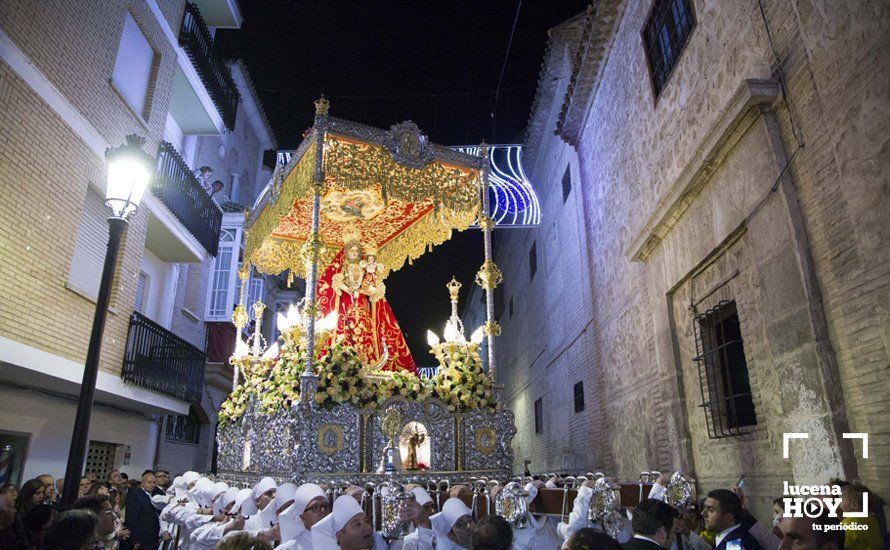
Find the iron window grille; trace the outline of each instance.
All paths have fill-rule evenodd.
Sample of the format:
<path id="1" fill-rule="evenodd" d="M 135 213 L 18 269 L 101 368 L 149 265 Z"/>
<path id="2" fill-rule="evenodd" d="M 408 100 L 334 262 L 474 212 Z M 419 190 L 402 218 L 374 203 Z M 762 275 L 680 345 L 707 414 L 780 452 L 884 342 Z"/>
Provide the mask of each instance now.
<path id="1" fill-rule="evenodd" d="M 691 0 L 656 0 L 652 8 L 642 33 L 643 40 L 655 97 L 659 96 L 687 42 L 689 36 L 696 23 L 695 15 L 692 7 Z"/>
<path id="2" fill-rule="evenodd" d="M 168 415 L 166 421 L 165 440 L 183 443 L 195 444 L 199 443 L 201 425 L 200 421 L 194 411 L 192 409 L 188 415 Z"/>
<path id="3" fill-rule="evenodd" d="M 542 398 L 538 398 L 534 403 L 534 413 L 535 433 L 539 434 L 543 432 L 543 417 L 542 402 Z"/>
<path id="4" fill-rule="evenodd" d="M 575 384 L 573 388 L 574 406 L 574 413 L 582 412 L 585 408 L 583 385 L 583 381 L 580 381 Z"/>
<path id="5" fill-rule="evenodd" d="M 562 179 L 562 184 L 563 202 L 565 203 L 571 191 L 572 186 L 571 183 L 571 178 L 570 167 L 567 166 L 564 175 Z"/>
<path id="6" fill-rule="evenodd" d="M 715 439 L 743 435 L 749 432 L 743 429 L 757 424 L 739 319 L 735 301 L 721 301 L 715 307 L 696 316 L 694 321 L 696 353 L 702 399 L 702 407 L 705 413 L 709 437 Z"/>

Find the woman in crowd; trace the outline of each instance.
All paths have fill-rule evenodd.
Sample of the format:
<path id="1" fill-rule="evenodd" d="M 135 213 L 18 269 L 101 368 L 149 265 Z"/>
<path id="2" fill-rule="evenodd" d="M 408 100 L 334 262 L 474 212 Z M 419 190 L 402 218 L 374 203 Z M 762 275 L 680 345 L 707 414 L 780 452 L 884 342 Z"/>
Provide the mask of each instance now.
<path id="1" fill-rule="evenodd" d="M 43 531 L 52 516 L 52 510 L 51 506 L 43 504 L 45 493 L 45 487 L 43 481 L 36 479 L 32 479 L 25 483 L 19 492 L 16 504 L 16 511 L 26 534 L 30 548 L 42 548 Z"/>

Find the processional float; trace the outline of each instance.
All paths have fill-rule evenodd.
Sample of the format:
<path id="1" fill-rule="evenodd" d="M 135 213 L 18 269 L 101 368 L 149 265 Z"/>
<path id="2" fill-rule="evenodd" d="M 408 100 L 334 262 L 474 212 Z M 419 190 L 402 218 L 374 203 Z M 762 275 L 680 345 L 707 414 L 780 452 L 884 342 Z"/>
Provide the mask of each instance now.
<path id="1" fill-rule="evenodd" d="M 246 484 L 266 475 L 283 480 L 326 482 L 333 486 L 407 482 L 412 479 L 462 481 L 482 477 L 509 477 L 513 460 L 511 441 L 516 432 L 512 412 L 498 404 L 495 336 L 501 332 L 493 312 L 493 291 L 502 277 L 491 258 L 491 217 L 487 183 L 490 169 L 488 149 L 483 143 L 480 157 L 430 143 L 411 121 L 383 130 L 328 116 L 329 103 L 323 98 L 316 102 L 315 123 L 285 166 L 280 164 L 246 220 L 240 302 L 232 315 L 239 334 L 232 360 L 234 389 L 220 411 L 218 470 L 221 478 Z M 385 276 L 475 223 L 484 234 L 485 260 L 475 280 L 485 290 L 487 320 L 471 339 L 466 338 L 456 313 L 458 282 L 450 286 L 453 313 L 443 341 L 431 346 L 440 366 L 433 378 L 421 380 L 385 296 Z M 260 333 L 264 303 L 245 304 L 245 284 L 252 271 L 306 279 L 305 301 L 278 316 L 279 342 L 266 343 Z M 256 321 L 249 342 L 239 335 L 248 322 L 247 307 L 253 308 Z M 487 373 L 479 356 L 481 336 L 487 338 Z M 410 460 L 403 466 L 401 444 Z"/>
<path id="2" fill-rule="evenodd" d="M 233 391 L 221 407 L 218 435 L 218 478 L 246 486 L 266 475 L 286 481 L 323 483 L 332 499 L 351 484 L 364 488 L 360 502 L 386 536 L 400 537 L 406 530 L 397 513 L 401 500 L 410 497 L 402 484 L 419 482 L 441 506 L 454 483 L 470 487 L 459 495 L 478 518 L 496 512 L 521 529 L 529 512 L 565 518 L 583 483 L 592 486 L 587 517 L 612 532 L 619 527 L 619 506 L 632 506 L 648 496 L 658 472 L 644 472 L 638 482 L 616 482 L 599 473 L 560 477 L 560 488 L 542 488 L 531 504 L 524 488 L 531 478 L 513 476 L 512 439 L 516 433 L 512 411 L 499 404 L 495 338 L 501 330 L 494 318 L 494 290 L 503 278 L 492 260 L 491 233 L 494 226 L 489 191 L 517 203 L 500 170 L 492 170 L 488 147 L 454 149 L 432 144 L 411 121 L 383 130 L 328 116 L 329 102 L 318 99 L 314 125 L 286 163 L 277 166 L 272 179 L 246 218 L 240 299 L 232 317 L 239 333 L 233 358 Z M 429 342 L 440 368 L 432 379 L 420 379 L 385 296 L 385 276 L 475 223 L 483 231 L 485 260 L 475 277 L 486 298 L 486 322 L 467 338 L 457 312 L 459 281 L 448 283 L 451 311 L 442 339 L 430 331 Z M 300 305 L 278 314 L 279 342 L 265 343 L 261 334 L 264 303 L 245 304 L 247 283 L 251 271 L 306 279 L 306 297 Z M 694 486 L 678 473 L 671 478 L 665 498 L 680 508 L 694 498 Z M 256 319 L 251 340 L 243 341 L 240 333 L 248 323 L 248 306 Z M 484 371 L 478 350 L 486 339 L 488 372 Z"/>

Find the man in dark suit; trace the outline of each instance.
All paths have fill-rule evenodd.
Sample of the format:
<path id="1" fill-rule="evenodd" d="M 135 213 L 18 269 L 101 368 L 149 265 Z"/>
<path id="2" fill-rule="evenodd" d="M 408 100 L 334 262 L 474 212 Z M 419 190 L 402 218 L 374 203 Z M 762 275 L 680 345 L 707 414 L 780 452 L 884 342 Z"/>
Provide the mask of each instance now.
<path id="1" fill-rule="evenodd" d="M 629 541 L 621 545 L 623 549 L 630 550 L 655 550 L 661 548 L 669 548 L 675 539 L 676 530 L 679 525 L 680 515 L 673 507 L 659 500 L 648 499 L 640 502 L 633 513 L 632 526 L 635 536 Z"/>
<path id="2" fill-rule="evenodd" d="M 125 508 L 125 525 L 130 531 L 130 537 L 121 546 L 122 550 L 156 550 L 159 545 L 160 522 L 158 512 L 151 502 L 151 494 L 155 487 L 156 479 L 153 471 L 147 469 L 142 475 L 140 487 L 131 489 L 127 494 Z"/>
<path id="3" fill-rule="evenodd" d="M 708 493 L 702 513 L 705 526 L 708 530 L 716 533 L 715 550 L 763 550 L 742 524 L 744 513 L 741 501 L 738 495 L 731 491 L 723 489 L 718 489 Z"/>

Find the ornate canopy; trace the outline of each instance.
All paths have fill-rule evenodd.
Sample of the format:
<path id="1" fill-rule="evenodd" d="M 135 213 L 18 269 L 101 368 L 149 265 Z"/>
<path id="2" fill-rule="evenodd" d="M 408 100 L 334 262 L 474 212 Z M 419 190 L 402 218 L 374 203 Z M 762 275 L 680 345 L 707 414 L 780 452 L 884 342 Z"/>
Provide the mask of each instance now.
<path id="1" fill-rule="evenodd" d="M 313 127 L 285 166 L 279 166 L 248 219 L 245 259 L 262 272 L 276 274 L 288 269 L 294 274 L 305 278 L 307 252 L 304 247 L 311 234 L 317 143 L 320 132 L 323 145 L 322 169 L 324 176 L 320 191 L 319 266 L 326 265 L 347 242 L 357 240 L 367 247 L 377 249 L 378 259 L 388 270 L 396 270 L 449 238 L 453 230 L 464 230 L 476 220 L 480 207 L 480 188 L 481 158 L 427 142 L 426 136 L 410 121 L 393 126 L 387 131 L 326 116 L 323 125 Z"/>

